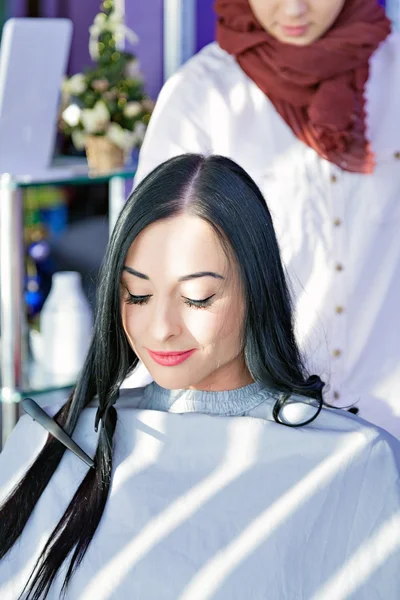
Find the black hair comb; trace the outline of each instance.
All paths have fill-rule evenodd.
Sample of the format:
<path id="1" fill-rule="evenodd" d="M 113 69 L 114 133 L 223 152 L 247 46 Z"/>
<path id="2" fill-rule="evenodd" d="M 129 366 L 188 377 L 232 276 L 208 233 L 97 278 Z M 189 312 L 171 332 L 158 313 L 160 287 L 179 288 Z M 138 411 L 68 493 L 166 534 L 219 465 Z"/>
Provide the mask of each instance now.
<path id="1" fill-rule="evenodd" d="M 54 437 L 70 450 L 90 467 L 94 469 L 94 461 L 73 441 L 71 437 L 67 435 L 63 429 L 31 398 L 27 398 L 22 401 L 22 406 L 25 412 L 35 421 L 36 421 Z"/>

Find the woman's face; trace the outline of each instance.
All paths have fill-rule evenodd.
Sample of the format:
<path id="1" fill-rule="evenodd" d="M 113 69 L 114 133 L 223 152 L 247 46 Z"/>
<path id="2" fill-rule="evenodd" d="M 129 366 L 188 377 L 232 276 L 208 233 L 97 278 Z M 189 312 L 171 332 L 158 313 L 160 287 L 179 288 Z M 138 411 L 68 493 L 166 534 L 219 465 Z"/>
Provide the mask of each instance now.
<path id="1" fill-rule="evenodd" d="M 320 38 L 333 24 L 341 11 L 346 0 L 248 0 L 255 16 L 264 29 L 279 41 L 290 44 L 301 46 L 308 45 Z"/>
<path id="2" fill-rule="evenodd" d="M 157 383 L 167 389 L 229 390 L 244 386 L 252 381 L 244 362 L 242 346 L 242 330 L 245 309 L 236 269 L 228 259 L 213 229 L 202 219 L 188 215 L 181 215 L 167 220 L 159 221 L 146 228 L 133 242 L 127 255 L 121 283 L 121 306 L 123 326 L 131 346 Z"/>

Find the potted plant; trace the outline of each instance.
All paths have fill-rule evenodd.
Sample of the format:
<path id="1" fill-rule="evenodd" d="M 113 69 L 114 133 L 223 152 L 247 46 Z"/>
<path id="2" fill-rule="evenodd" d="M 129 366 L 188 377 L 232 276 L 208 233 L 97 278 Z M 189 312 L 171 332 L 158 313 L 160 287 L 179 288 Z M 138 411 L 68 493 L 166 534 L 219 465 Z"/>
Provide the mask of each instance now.
<path id="1" fill-rule="evenodd" d="M 116 11 L 113 0 L 105 0 L 90 29 L 89 51 L 95 65 L 65 80 L 62 87 L 63 105 L 60 121 L 60 127 L 63 133 L 71 137 L 76 149 L 81 150 L 85 148 L 90 168 L 101 172 L 122 167 L 131 155 L 133 150 L 141 145 L 154 103 L 145 93 L 139 62 L 134 55 L 120 48 L 125 39 L 132 43 L 137 43 L 137 35 L 125 26 L 121 17 Z"/>

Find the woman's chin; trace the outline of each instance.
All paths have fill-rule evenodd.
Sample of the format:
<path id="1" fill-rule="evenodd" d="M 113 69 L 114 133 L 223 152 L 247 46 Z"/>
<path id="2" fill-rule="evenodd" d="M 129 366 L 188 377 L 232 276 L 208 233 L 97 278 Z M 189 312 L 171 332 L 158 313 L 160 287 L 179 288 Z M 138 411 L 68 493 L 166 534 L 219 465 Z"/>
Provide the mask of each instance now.
<path id="1" fill-rule="evenodd" d="M 163 388 L 172 390 L 177 389 L 186 389 L 196 384 L 199 379 L 190 375 L 187 371 L 179 373 L 176 367 L 164 367 L 150 368 L 146 366 L 151 376 L 158 385 Z"/>

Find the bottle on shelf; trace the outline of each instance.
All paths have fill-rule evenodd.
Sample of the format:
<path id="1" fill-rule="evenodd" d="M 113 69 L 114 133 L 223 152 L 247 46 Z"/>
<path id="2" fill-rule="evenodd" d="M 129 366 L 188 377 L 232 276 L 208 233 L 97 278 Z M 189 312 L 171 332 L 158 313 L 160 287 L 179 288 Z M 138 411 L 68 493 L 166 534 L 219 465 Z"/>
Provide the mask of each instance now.
<path id="1" fill-rule="evenodd" d="M 40 333 L 36 331 L 31 331 L 31 343 L 34 357 L 46 371 L 56 375 L 67 375 L 73 377 L 77 376 L 83 365 L 89 345 L 92 331 L 93 321 L 92 312 L 82 288 L 80 274 L 76 272 L 58 272 L 53 275 L 51 290 L 43 306 L 40 316 Z"/>

